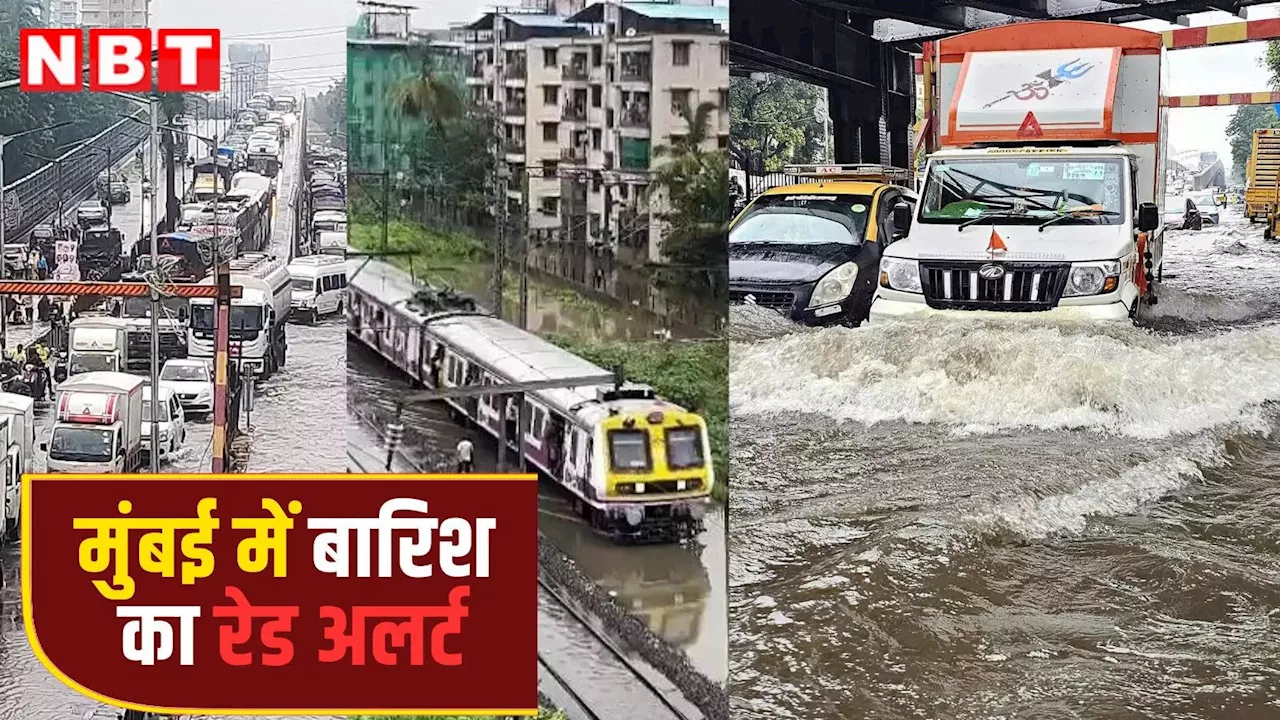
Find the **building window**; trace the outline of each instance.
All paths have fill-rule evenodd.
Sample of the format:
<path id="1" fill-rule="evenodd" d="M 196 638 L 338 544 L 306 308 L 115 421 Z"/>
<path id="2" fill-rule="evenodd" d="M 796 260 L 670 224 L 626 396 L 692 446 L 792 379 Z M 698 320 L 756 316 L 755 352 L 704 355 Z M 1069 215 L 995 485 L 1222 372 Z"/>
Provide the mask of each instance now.
<path id="1" fill-rule="evenodd" d="M 673 43 L 673 60 L 672 62 L 674 66 L 688 66 L 690 62 L 691 49 L 692 43 L 687 41 L 678 41 Z"/>
<path id="2" fill-rule="evenodd" d="M 558 94 L 559 86 L 555 85 L 546 85 L 543 87 L 544 99 L 544 105 L 553 106 L 557 105 L 558 101 Z"/>
<path id="3" fill-rule="evenodd" d="M 598 150 L 601 148 L 602 136 L 602 131 L 597 128 L 592 128 L 592 145 L 593 149 Z"/>
<path id="4" fill-rule="evenodd" d="M 558 60 L 558 52 L 557 48 L 543 48 L 544 67 L 549 68 L 553 68 L 557 66 Z"/>
<path id="5" fill-rule="evenodd" d="M 543 141 L 545 142 L 558 143 L 558 123 L 546 122 L 548 123 L 543 123 Z"/>
<path id="6" fill-rule="evenodd" d="M 729 135 L 725 134 L 718 135 L 718 147 L 722 149 L 727 148 L 729 144 Z"/>
<path id="7" fill-rule="evenodd" d="M 592 67 L 600 67 L 602 63 L 602 47 L 597 45 L 592 47 Z"/>
<path id="8" fill-rule="evenodd" d="M 682 109 L 688 107 L 692 109 L 690 102 L 691 98 L 691 91 L 688 89 L 671 89 L 672 106 L 672 113 L 678 116 L 682 111 Z"/>
<path id="9" fill-rule="evenodd" d="M 366 81 L 364 84 L 364 95 L 367 97 L 371 97 L 374 92 L 374 85 L 372 81 Z"/>
<path id="10" fill-rule="evenodd" d="M 725 42 L 720 42 L 720 63 L 722 67 L 727 67 L 730 63 L 730 55 L 729 44 Z"/>
<path id="11" fill-rule="evenodd" d="M 592 107 L 598 108 L 602 106 L 602 87 L 599 85 L 591 85 L 591 101 Z"/>
<path id="12" fill-rule="evenodd" d="M 718 93 L 719 99 L 719 110 L 726 112 L 729 110 L 730 99 L 729 101 L 729 89 L 721 88 Z"/>

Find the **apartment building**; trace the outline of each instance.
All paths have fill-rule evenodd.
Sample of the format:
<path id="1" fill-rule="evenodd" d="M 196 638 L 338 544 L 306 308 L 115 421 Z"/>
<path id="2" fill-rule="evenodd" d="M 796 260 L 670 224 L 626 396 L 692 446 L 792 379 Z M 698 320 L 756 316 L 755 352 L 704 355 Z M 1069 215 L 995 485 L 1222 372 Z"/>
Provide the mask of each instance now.
<path id="1" fill-rule="evenodd" d="M 659 260 L 662 229 L 654 217 L 663 200 L 650 190 L 654 149 L 690 132 L 678 109 L 711 101 L 718 109 L 711 114 L 706 148 L 726 147 L 729 134 L 727 6 L 665 2 L 598 3 L 578 9 L 581 3 L 547 0 L 535 10 L 571 10 L 572 14 L 506 12 L 488 15 L 464 29 L 463 36 L 471 55 L 468 79 L 474 101 L 496 105 L 503 119 L 503 152 L 510 165 L 527 170 L 527 183 L 513 182 L 509 190 L 509 211 L 524 214 L 533 242 L 612 248 L 621 257 L 643 262 Z"/>
<path id="2" fill-rule="evenodd" d="M 75 27 L 79 26 L 79 0 L 41 0 L 39 5 L 40 9 L 40 18 L 45 26 L 55 28 Z"/>
<path id="3" fill-rule="evenodd" d="M 149 27 L 150 9 L 150 0 L 81 0 L 79 24 L 85 27 Z M 65 0 L 53 0 L 61 6 Z"/>

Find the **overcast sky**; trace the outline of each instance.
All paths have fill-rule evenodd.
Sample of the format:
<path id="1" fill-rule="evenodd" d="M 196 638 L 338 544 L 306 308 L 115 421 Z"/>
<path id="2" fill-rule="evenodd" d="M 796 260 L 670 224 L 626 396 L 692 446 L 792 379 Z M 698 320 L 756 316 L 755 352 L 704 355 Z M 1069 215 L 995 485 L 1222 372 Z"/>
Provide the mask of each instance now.
<path id="1" fill-rule="evenodd" d="M 334 78 L 345 74 L 345 29 L 359 14 L 354 0 L 215 0 L 209 3 L 186 0 L 152 0 L 152 27 L 188 27 L 219 28 L 223 33 L 225 67 L 225 45 L 238 42 L 265 43 L 271 45 L 271 69 L 274 81 L 289 82 L 303 87 L 306 93 L 313 96 L 327 88 Z"/>

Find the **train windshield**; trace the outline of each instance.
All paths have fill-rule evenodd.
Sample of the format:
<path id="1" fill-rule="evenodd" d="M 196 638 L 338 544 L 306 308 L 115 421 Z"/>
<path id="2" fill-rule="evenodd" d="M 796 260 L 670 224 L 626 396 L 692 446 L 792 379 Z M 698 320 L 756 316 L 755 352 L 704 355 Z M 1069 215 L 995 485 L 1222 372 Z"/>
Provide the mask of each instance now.
<path id="1" fill-rule="evenodd" d="M 650 470 L 652 466 L 650 453 L 648 432 L 644 430 L 611 430 L 609 434 L 609 443 L 612 469 L 616 472 L 641 472 Z"/>
<path id="2" fill-rule="evenodd" d="M 679 428 L 666 430 L 667 460 L 669 468 L 676 470 L 702 467 L 705 463 L 702 450 L 701 434 L 697 428 Z"/>

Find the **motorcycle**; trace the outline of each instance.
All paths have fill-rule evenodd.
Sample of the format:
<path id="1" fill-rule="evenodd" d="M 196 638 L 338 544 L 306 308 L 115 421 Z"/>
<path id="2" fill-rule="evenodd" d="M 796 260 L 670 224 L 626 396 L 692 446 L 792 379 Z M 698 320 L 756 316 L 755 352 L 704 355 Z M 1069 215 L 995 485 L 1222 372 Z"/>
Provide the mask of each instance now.
<path id="1" fill-rule="evenodd" d="M 11 360 L 4 360 L 0 365 L 0 391 L 21 395 L 30 395 L 30 387 L 23 381 L 22 374 L 16 363 Z"/>
<path id="2" fill-rule="evenodd" d="M 59 352 L 54 360 L 52 374 L 55 385 L 65 382 L 68 376 L 67 357 L 67 352 Z"/>
<path id="3" fill-rule="evenodd" d="M 28 386 L 29 392 L 29 396 L 36 400 L 43 400 L 47 395 L 47 376 L 45 370 L 33 364 L 29 363 L 24 366 L 22 377 L 22 381 Z"/>

